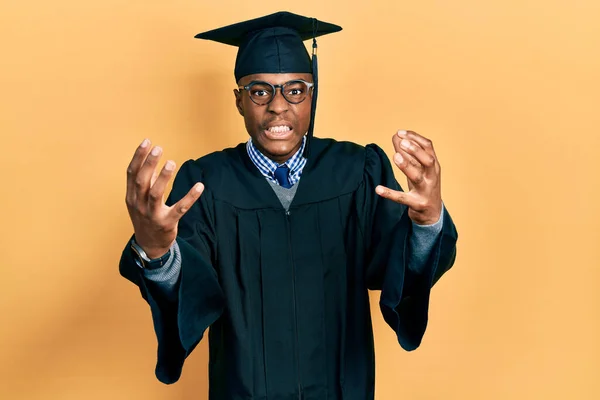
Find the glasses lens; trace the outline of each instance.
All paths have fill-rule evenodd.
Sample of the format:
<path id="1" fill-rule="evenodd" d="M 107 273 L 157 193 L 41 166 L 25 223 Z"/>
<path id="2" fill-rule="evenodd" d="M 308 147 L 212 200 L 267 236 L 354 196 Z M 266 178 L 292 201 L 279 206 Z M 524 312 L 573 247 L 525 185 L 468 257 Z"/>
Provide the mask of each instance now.
<path id="1" fill-rule="evenodd" d="M 300 81 L 290 81 L 292 82 L 287 82 L 284 86 L 282 91 L 287 101 L 291 103 L 296 104 L 302 102 L 306 98 L 308 90 L 308 86 L 304 82 Z"/>
<path id="2" fill-rule="evenodd" d="M 268 84 L 264 82 L 256 82 L 251 84 L 248 92 L 251 99 L 253 101 L 257 104 L 262 105 L 266 104 L 270 101 L 273 96 L 273 87 Z"/>

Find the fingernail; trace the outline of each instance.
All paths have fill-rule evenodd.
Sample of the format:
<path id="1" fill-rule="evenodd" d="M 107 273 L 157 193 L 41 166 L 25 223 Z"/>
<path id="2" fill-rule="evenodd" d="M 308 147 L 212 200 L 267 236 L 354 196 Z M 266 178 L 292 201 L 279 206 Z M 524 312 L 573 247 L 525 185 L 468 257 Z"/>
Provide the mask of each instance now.
<path id="1" fill-rule="evenodd" d="M 197 183 L 195 186 L 195 191 L 197 192 L 201 192 L 203 188 L 203 185 L 201 183 Z"/>
<path id="2" fill-rule="evenodd" d="M 403 157 L 400 155 L 402 154 L 396 153 L 394 157 L 396 158 L 396 162 L 399 164 L 403 162 Z"/>
<path id="3" fill-rule="evenodd" d="M 404 139 L 401 141 L 401 145 L 406 148 L 409 148 L 410 146 L 410 142 L 408 140 Z"/>
<path id="4" fill-rule="evenodd" d="M 165 169 L 169 171 L 172 171 L 174 168 L 174 162 L 173 162 L 169 160 L 165 165 Z"/>
<path id="5" fill-rule="evenodd" d="M 400 130 L 397 132 L 398 136 L 403 137 L 407 135 L 407 131 L 405 130 Z"/>
<path id="6" fill-rule="evenodd" d="M 378 194 L 382 194 L 384 193 L 384 189 L 382 187 L 378 186 L 377 188 L 376 186 L 376 193 Z"/>
<path id="7" fill-rule="evenodd" d="M 140 146 L 143 148 L 147 147 L 149 143 L 149 140 L 148 139 L 144 139 Z"/>
<path id="8" fill-rule="evenodd" d="M 154 156 L 158 156 L 161 151 L 161 148 L 159 146 L 155 146 L 157 147 L 154 147 L 151 153 Z"/>

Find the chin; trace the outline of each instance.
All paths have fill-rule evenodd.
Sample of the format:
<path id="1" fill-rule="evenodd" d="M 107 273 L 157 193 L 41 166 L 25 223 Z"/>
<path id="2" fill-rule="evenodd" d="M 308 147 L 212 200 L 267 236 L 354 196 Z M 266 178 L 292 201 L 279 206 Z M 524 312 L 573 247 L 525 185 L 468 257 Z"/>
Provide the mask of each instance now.
<path id="1" fill-rule="evenodd" d="M 262 137 L 258 142 L 265 156 L 269 156 L 278 158 L 282 158 L 291 157 L 297 150 L 302 139 L 303 138 L 295 138 L 287 140 L 272 140 Z M 279 162 L 282 160 L 276 160 Z"/>
<path id="2" fill-rule="evenodd" d="M 268 142 L 264 143 L 263 147 L 266 153 L 272 155 L 281 157 L 282 156 L 291 155 L 292 151 L 296 148 L 295 143 L 290 142 L 286 143 L 272 143 Z"/>

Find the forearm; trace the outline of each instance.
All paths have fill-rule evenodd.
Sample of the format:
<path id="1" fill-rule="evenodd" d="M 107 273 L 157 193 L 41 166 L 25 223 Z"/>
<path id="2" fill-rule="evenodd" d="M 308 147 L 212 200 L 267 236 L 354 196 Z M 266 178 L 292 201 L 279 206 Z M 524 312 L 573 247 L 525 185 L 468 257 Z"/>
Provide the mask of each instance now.
<path id="1" fill-rule="evenodd" d="M 419 273 L 423 271 L 429 259 L 429 257 L 442 230 L 443 223 L 444 207 L 443 202 L 439 219 L 436 223 L 428 225 L 420 225 L 412 222 L 412 233 L 409 237 L 409 250 L 408 267 L 413 271 Z"/>
<path id="2" fill-rule="evenodd" d="M 181 253 L 176 240 L 171 247 L 171 254 L 169 258 L 162 267 L 155 269 L 143 269 L 143 276 L 153 292 L 168 300 L 170 302 L 177 302 L 177 295 L 178 283 L 181 271 Z"/>

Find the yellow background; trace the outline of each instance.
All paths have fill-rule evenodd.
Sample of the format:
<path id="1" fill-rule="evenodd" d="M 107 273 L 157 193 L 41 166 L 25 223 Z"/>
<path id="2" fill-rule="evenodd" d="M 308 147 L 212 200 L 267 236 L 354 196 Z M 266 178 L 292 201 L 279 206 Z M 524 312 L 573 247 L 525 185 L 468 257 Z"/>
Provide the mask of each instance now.
<path id="1" fill-rule="evenodd" d="M 316 135 L 382 145 L 392 155 L 391 136 L 397 129 L 412 129 L 433 140 L 442 168 L 444 200 L 460 233 L 457 263 L 433 290 L 429 326 L 420 350 L 404 353 L 381 318 L 373 292 L 377 361 L 377 399 L 600 399 L 600 277 L 599 236 L 600 4 L 597 0 L 383 1 L 352 3 L 344 1 L 261 2 L 227 1 L 3 0 L 0 10 L 0 169 L 2 178 L 0 292 L 0 399 L 206 399 L 207 343 L 203 342 L 188 360 L 180 383 L 166 387 L 154 378 L 156 344 L 148 309 L 134 286 L 118 276 L 118 257 L 133 230 L 125 208 L 125 169 L 137 145 L 146 137 L 165 148 L 166 157 L 181 162 L 246 140 L 243 121 L 233 106 L 235 48 L 192 39 L 197 32 L 285 9 L 342 25 L 344 31 L 319 39 L 321 83 Z"/>

